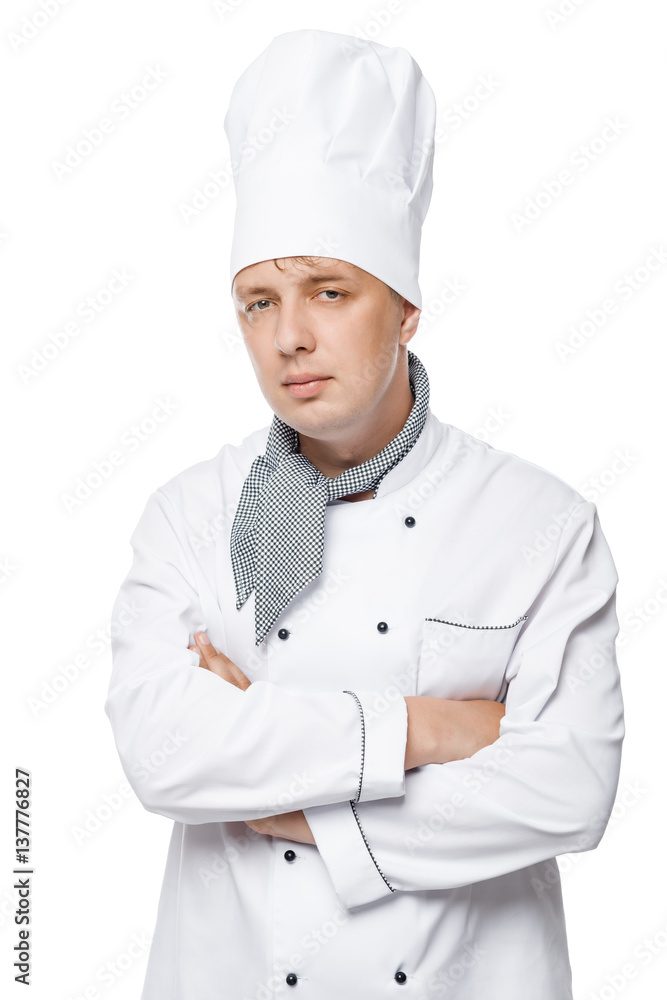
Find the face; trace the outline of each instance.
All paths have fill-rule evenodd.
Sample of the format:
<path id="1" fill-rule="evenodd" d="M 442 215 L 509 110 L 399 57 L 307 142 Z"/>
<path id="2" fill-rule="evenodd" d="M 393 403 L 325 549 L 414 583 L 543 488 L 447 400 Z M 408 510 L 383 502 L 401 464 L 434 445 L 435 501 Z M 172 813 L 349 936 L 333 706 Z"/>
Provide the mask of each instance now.
<path id="1" fill-rule="evenodd" d="M 386 284 L 365 271 L 347 262 L 319 257 L 310 263 L 290 258 L 278 258 L 279 269 L 271 259 L 244 268 L 235 276 L 232 293 L 240 329 L 263 396 L 276 414 L 303 435 L 333 442 L 353 430 L 369 432 L 390 412 L 393 398 L 405 400 L 407 344 L 416 331 L 420 310 L 402 298 L 397 302 Z"/>

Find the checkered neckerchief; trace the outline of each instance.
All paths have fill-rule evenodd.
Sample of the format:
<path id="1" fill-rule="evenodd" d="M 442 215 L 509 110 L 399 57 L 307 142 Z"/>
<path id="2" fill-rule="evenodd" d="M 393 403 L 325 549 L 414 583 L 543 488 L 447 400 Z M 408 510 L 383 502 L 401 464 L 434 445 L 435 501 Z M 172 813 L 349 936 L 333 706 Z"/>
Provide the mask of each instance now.
<path id="1" fill-rule="evenodd" d="M 415 400 L 403 429 L 375 456 L 333 478 L 326 477 L 299 451 L 299 433 L 274 414 L 267 441 L 265 454 L 255 458 L 243 486 L 231 530 L 230 549 L 236 588 L 236 608 L 241 609 L 254 587 L 255 591 L 255 644 L 259 645 L 285 607 L 304 586 L 322 572 L 325 511 L 327 501 L 371 489 L 376 491 L 382 479 L 412 448 L 423 428 L 429 403 L 429 382 L 425 368 L 417 356 L 408 349 L 409 382 Z"/>

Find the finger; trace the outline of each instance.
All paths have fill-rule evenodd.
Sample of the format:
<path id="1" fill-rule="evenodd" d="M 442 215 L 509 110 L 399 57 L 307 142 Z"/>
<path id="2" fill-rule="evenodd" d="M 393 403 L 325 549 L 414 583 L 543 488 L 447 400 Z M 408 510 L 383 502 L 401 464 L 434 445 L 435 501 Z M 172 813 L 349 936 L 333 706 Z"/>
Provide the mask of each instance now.
<path id="1" fill-rule="evenodd" d="M 251 683 L 244 673 L 234 664 L 232 660 L 210 643 L 205 633 L 197 633 L 195 637 L 207 668 L 225 680 L 245 691 Z"/>
<path id="2" fill-rule="evenodd" d="M 259 819 L 243 821 L 255 832 L 269 836 L 273 836 L 273 827 L 271 821 L 274 817 L 267 817 Z"/>
<path id="3" fill-rule="evenodd" d="M 199 650 L 196 644 L 192 644 L 187 647 L 190 651 L 197 653 L 199 657 L 199 666 L 208 669 L 208 668 L 204 659 L 201 655 Z"/>
<path id="4" fill-rule="evenodd" d="M 205 633 L 196 633 L 195 638 L 196 644 L 204 663 L 207 668 L 225 679 L 230 679 L 232 675 L 229 666 L 228 658 L 210 642 Z"/>
<path id="5" fill-rule="evenodd" d="M 223 653 L 212 644 L 204 632 L 195 633 L 195 640 L 209 670 L 215 673 L 223 679 L 234 684 L 242 690 L 246 690 L 251 683 L 244 673 Z"/>

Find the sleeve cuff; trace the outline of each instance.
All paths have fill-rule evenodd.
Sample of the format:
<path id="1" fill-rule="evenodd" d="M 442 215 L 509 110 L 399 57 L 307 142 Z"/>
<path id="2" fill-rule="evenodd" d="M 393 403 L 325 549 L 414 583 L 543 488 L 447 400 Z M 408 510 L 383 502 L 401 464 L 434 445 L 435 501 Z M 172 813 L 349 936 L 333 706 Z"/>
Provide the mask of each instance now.
<path id="1" fill-rule="evenodd" d="M 376 691 L 348 691 L 356 700 L 360 714 L 360 779 L 358 787 L 354 791 L 353 802 L 361 802 L 405 795 L 405 773 L 404 769 L 408 727 L 407 704 L 402 696 L 390 702 Z"/>
<path id="2" fill-rule="evenodd" d="M 376 864 L 359 823 L 354 804 L 350 801 L 319 806 L 307 807 L 303 811 L 315 839 L 317 848 L 330 876 L 340 902 L 347 908 L 358 906 L 377 900 L 396 891 Z"/>

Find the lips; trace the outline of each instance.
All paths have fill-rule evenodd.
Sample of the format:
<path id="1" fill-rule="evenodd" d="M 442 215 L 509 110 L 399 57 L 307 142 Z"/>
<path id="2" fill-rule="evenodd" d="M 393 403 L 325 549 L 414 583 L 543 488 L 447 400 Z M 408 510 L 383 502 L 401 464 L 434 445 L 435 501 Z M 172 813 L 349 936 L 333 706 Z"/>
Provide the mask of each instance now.
<path id="1" fill-rule="evenodd" d="M 325 380 L 329 377 L 313 373 L 305 373 L 298 375 L 290 376 L 285 380 L 284 384 L 292 384 L 303 383 L 312 381 Z"/>
<path id="2" fill-rule="evenodd" d="M 290 381 L 285 383 L 286 390 L 295 398 L 305 398 L 315 395 L 322 390 L 331 377 L 318 376 L 314 376 L 307 373 L 298 377 L 299 380 Z"/>

